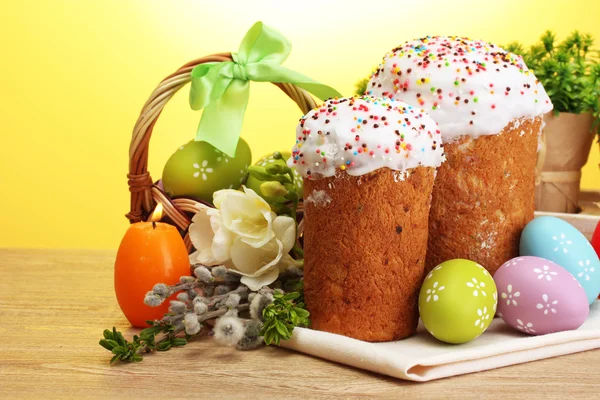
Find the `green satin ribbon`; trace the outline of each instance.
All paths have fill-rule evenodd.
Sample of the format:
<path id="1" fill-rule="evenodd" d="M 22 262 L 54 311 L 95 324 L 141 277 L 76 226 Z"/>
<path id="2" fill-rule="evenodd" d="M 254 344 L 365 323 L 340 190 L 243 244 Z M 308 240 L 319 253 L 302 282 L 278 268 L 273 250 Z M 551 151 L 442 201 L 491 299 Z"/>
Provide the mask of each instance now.
<path id="1" fill-rule="evenodd" d="M 196 141 L 205 141 L 232 157 L 234 157 L 249 97 L 249 81 L 284 83 L 291 83 L 311 93 L 322 100 L 341 96 L 336 90 L 280 65 L 290 55 L 291 43 L 278 32 L 258 21 L 246 34 L 240 45 L 238 53 L 232 53 L 232 61 L 202 64 L 195 67 L 191 73 L 190 107 L 195 110 L 204 109 L 197 131 Z"/>

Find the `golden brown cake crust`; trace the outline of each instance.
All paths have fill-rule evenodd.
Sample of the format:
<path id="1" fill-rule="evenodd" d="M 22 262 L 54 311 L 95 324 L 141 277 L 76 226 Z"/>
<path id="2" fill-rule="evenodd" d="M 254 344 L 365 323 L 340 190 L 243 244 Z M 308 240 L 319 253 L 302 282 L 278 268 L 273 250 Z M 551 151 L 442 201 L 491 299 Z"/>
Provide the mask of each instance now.
<path id="1" fill-rule="evenodd" d="M 316 180 L 305 180 L 305 225 L 304 229 L 305 261 L 304 293 L 307 307 L 311 314 L 312 328 L 373 342 L 397 340 L 414 334 L 418 321 L 418 297 L 423 278 L 428 229 L 427 223 L 434 177 L 434 168 L 417 167 L 402 181 L 397 181 L 400 173 L 387 169 L 381 169 L 359 177 L 344 175 Z"/>
<path id="2" fill-rule="evenodd" d="M 429 238 L 426 268 L 427 272 L 443 261 L 458 258 L 464 258 L 478 262 L 492 274 L 506 261 L 518 255 L 520 234 L 527 223 L 534 218 L 535 165 L 537 157 L 538 137 L 542 121 L 541 117 L 514 120 L 498 135 L 483 136 L 476 139 L 464 136 L 458 141 L 444 145 L 447 161 L 439 168 L 435 183 L 429 222 Z"/>

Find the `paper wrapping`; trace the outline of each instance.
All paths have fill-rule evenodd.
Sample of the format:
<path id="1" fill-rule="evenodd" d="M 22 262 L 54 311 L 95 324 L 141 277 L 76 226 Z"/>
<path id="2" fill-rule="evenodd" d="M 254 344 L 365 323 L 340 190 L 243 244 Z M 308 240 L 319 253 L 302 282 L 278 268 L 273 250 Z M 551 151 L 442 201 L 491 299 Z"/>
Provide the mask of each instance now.
<path id="1" fill-rule="evenodd" d="M 541 165 L 541 171 L 537 170 L 535 200 L 536 210 L 541 211 L 568 213 L 576 213 L 579 197 L 581 173 L 581 168 L 586 164 L 595 135 L 591 131 L 593 116 L 589 113 L 581 114 L 561 113 L 557 116 L 550 112 L 543 117 L 546 124 L 543 130 L 541 141 L 541 148 L 538 157 L 538 165 Z"/>

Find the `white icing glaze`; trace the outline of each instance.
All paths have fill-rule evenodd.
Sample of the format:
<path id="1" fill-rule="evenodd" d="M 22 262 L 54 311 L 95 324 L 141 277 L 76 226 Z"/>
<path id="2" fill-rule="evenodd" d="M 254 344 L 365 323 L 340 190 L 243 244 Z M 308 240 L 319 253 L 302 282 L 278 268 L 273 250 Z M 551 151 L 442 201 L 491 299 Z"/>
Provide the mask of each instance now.
<path id="1" fill-rule="evenodd" d="M 492 44 L 460 37 L 429 37 L 418 40 L 410 41 L 386 54 L 378 69 L 371 78 L 367 88 L 368 95 L 405 101 L 423 107 L 439 125 L 445 143 L 450 142 L 463 135 L 474 137 L 497 134 L 513 119 L 521 117 L 535 117 L 550 111 L 553 106 L 542 85 L 528 68 L 520 56 L 510 53 Z"/>
<path id="2" fill-rule="evenodd" d="M 288 166 L 296 168 L 302 176 L 308 179 L 333 176 L 340 170 L 354 176 L 362 175 L 384 167 L 397 171 L 403 171 L 420 166 L 438 167 L 444 159 L 441 135 L 438 126 L 424 111 L 408 105 L 400 101 L 379 99 L 366 96 L 349 98 L 328 100 L 322 105 L 312 110 L 303 117 L 297 127 L 296 142 Z"/>
<path id="3" fill-rule="evenodd" d="M 316 206 L 327 206 L 331 201 L 332 200 L 330 196 L 323 190 L 315 190 L 304 200 L 308 203 L 312 202 Z"/>

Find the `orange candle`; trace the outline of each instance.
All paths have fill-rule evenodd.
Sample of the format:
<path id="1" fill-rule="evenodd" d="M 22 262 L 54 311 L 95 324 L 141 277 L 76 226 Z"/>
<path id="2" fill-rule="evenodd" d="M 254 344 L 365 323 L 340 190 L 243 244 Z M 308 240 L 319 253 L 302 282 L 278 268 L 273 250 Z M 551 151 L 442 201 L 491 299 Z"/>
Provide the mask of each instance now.
<path id="1" fill-rule="evenodd" d="M 169 298 L 160 307 L 151 307 L 144 304 L 144 298 L 146 293 L 151 290 L 156 283 L 164 283 L 168 285 L 176 284 L 181 276 L 190 275 L 190 264 L 187 249 L 178 231 L 174 226 L 164 223 L 158 222 L 162 215 L 162 206 L 160 202 L 153 213 L 150 221 L 135 223 L 130 226 L 122 240 L 116 257 L 114 282 L 117 299 L 121 309 L 131 324 L 136 327 L 147 327 L 147 320 L 160 320 L 168 310 L 169 304 Z"/>

